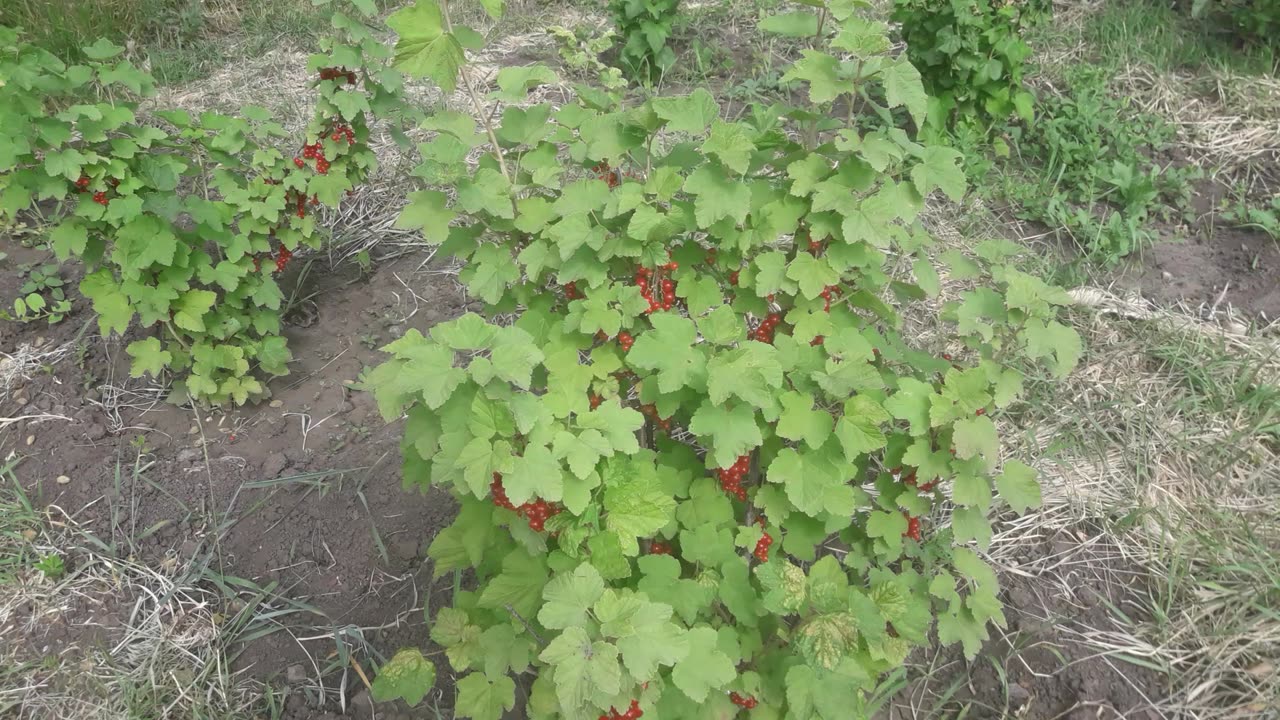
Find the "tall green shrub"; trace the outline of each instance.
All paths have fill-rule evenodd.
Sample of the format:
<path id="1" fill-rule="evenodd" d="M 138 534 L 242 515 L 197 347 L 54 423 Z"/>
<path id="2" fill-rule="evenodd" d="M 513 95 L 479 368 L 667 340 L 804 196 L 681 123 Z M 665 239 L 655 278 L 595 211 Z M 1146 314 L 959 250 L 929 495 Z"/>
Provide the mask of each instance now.
<path id="1" fill-rule="evenodd" d="M 933 241 L 917 217 L 935 191 L 959 201 L 966 190 L 956 151 L 920 143 L 900 128 L 860 132 L 831 117 L 854 96 L 923 121 L 927 99 L 914 66 L 887 54 L 886 27 L 857 17 L 844 2 L 823 9 L 840 30 L 829 47 L 808 50 L 784 78 L 805 85 L 811 105 L 757 107 L 730 123 L 707 90 L 624 106 L 616 95 L 581 87 L 576 102 L 507 107 L 494 127 L 485 108 L 437 117 L 418 172 L 433 187 L 415 191 L 400 221 L 466 264 L 459 278 L 487 310 L 406 334 L 385 348 L 390 358 L 363 377 L 388 421 L 405 416 L 403 479 L 409 488 L 444 487 L 457 499 L 461 511 L 428 548 L 436 574 L 470 572 L 476 581 L 431 616 L 431 632 L 456 678 L 455 717 L 496 720 L 517 703 L 516 682 L 528 682 L 525 712 L 531 718 L 726 718 L 746 708 L 754 717 L 868 718 L 881 681 L 932 636 L 975 655 L 993 623 L 1003 625 L 995 573 L 982 559 L 996 497 L 1019 512 L 1040 502 L 1034 470 L 1001 454 L 994 416 L 1016 404 L 1026 368 L 1067 374 L 1081 353 L 1079 337 L 1055 318 L 1068 296 L 1009 264 L 1019 246 L 987 241 L 973 257 L 945 252 L 946 272 L 975 284 L 943 307 L 951 335 L 930 343 L 904 324 L 903 313 L 941 291 Z M 435 51 L 458 41 L 436 0 L 420 0 L 392 19 L 401 63 L 449 87 L 467 72 L 461 51 L 441 65 Z M 374 698 L 420 700 L 437 673 L 432 661 L 410 648 L 380 668 Z M 506 68 L 496 79 L 505 99 L 516 102 L 528 87 L 555 80 L 542 68 Z M 477 147 L 486 150 L 475 168 L 464 161 Z"/>

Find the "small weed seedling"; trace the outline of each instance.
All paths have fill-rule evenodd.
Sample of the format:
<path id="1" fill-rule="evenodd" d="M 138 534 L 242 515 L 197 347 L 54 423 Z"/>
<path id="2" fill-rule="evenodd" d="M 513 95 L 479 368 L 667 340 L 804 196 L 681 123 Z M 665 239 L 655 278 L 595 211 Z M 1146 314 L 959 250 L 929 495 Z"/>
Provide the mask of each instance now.
<path id="1" fill-rule="evenodd" d="M 54 553 L 42 557 L 38 562 L 34 564 L 34 568 L 40 571 L 44 577 L 52 581 L 56 581 L 62 578 L 65 574 L 66 569 L 64 561 L 60 555 Z"/>
<path id="2" fill-rule="evenodd" d="M 13 302 L 13 314 L 8 313 L 7 309 L 0 309 L 0 318 L 24 323 L 44 319 L 50 324 L 61 322 L 71 310 L 71 302 L 66 296 L 64 288 L 65 282 L 60 276 L 58 264 L 48 264 L 24 265 L 19 268 L 19 274 L 26 278 Z"/>

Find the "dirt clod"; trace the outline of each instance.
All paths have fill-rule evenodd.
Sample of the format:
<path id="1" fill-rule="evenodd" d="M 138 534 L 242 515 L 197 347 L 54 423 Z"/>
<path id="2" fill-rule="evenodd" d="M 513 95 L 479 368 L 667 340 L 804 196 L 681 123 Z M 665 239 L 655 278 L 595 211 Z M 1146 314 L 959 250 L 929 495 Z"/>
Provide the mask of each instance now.
<path id="1" fill-rule="evenodd" d="M 278 477 L 289 465 L 289 459 L 282 453 L 273 453 L 266 458 L 262 465 L 261 473 L 264 479 L 273 479 Z"/>

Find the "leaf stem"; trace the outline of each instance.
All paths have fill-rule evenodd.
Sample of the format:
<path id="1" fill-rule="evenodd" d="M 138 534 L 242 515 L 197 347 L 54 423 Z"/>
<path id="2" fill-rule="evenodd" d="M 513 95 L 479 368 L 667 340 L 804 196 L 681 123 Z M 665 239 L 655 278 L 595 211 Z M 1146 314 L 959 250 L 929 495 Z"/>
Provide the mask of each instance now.
<path id="1" fill-rule="evenodd" d="M 169 320 L 163 320 L 165 326 L 173 337 L 182 347 L 186 352 L 191 353 L 191 348 L 176 331 Z"/>

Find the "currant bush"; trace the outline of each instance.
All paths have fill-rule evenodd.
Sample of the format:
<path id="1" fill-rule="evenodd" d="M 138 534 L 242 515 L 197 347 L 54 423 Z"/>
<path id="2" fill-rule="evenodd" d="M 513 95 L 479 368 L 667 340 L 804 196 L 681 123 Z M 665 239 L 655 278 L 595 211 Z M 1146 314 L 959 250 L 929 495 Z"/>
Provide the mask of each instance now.
<path id="1" fill-rule="evenodd" d="M 175 395 L 212 403 L 243 403 L 267 392 L 259 377 L 286 374 L 291 357 L 279 324 L 284 296 L 276 279 L 300 247 L 319 247 L 323 238 L 315 212 L 320 205 L 333 207 L 372 171 L 376 159 L 367 146 L 371 113 L 397 113 L 399 73 L 380 64 L 391 54 L 362 21 L 335 12 L 334 28 L 350 42 L 326 41 L 323 53 L 310 57 L 309 70 L 315 74 L 316 108 L 297 157 L 284 154 L 288 133 L 261 107 L 245 107 L 239 117 L 208 111 L 196 115 L 180 110 L 152 110 L 141 116 L 136 101 L 153 90 L 152 78 L 121 57 L 124 49 L 102 40 L 85 49 L 87 64 L 67 66 L 47 52 L 23 42 L 15 29 L 0 28 L 0 124 L 0 218 L 30 217 L 47 224 L 49 242 L 60 260 L 76 256 L 88 267 L 79 291 L 92 301 L 102 335 L 127 333 L 134 322 L 154 332 L 127 345 L 133 376 L 175 374 Z"/>
<path id="2" fill-rule="evenodd" d="M 1034 99 L 1022 82 L 1024 66 L 1033 53 L 1024 38 L 1028 28 L 1050 16 L 1050 4 L 1045 0 L 894 0 L 893 18 L 900 26 L 909 56 L 921 73 L 927 90 L 934 96 L 936 106 L 944 116 L 976 117 L 1001 122 L 1016 114 L 1028 121 L 1032 119 Z"/>
<path id="3" fill-rule="evenodd" d="M 932 637 L 975 655 L 992 623 L 1003 624 L 995 573 L 982 560 L 996 497 L 1020 513 L 1040 500 L 1034 472 L 1026 463 L 1002 457 L 994 416 L 1018 402 L 1025 372 L 1068 373 L 1082 351 L 1076 333 L 1055 318 L 1067 294 L 1015 268 L 1016 244 L 987 241 L 970 254 L 938 249 L 918 217 L 935 191 L 960 202 L 966 187 L 955 150 L 923 144 L 895 124 L 908 115 L 920 126 L 928 100 L 914 66 L 888 54 L 887 28 L 861 19 L 845 1 L 821 8 L 830 43 L 807 51 L 785 76 L 804 85 L 813 106 L 757 106 L 732 123 L 706 90 L 625 106 L 611 93 L 584 87 L 564 106 L 519 103 L 522 90 L 554 78 L 528 67 L 498 80 L 509 104 L 493 127 L 466 69 L 462 30 L 434 0 L 421 0 L 393 16 L 399 66 L 449 87 L 470 88 L 477 112 L 436 115 L 417 173 L 427 187 L 413 193 L 400 221 L 466 264 L 459 278 L 487 309 L 405 335 L 384 348 L 390 358 L 362 378 L 388 422 L 405 416 L 403 478 L 409 488 L 445 487 L 459 501 L 459 515 L 428 548 L 436 574 L 470 572 L 476 581 L 431 617 L 431 632 L 457 679 L 456 717 L 496 720 L 516 705 L 516 682 L 527 683 L 525 712 L 531 718 L 727 718 L 745 709 L 755 717 L 866 718 L 878 684 Z M 940 269 L 969 288 L 942 304 L 944 337 L 908 331 L 904 316 L 940 294 Z M 880 120 L 863 131 L 847 126 L 831 108 L 856 99 Z M 821 25 L 792 14 L 772 27 Z M 407 671 L 393 661 L 381 670 L 395 679 Z M 477 167 L 463 160 L 485 148 Z"/>

